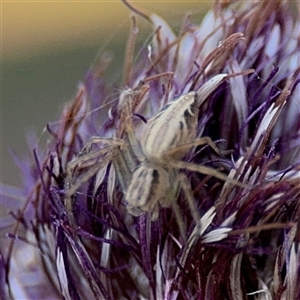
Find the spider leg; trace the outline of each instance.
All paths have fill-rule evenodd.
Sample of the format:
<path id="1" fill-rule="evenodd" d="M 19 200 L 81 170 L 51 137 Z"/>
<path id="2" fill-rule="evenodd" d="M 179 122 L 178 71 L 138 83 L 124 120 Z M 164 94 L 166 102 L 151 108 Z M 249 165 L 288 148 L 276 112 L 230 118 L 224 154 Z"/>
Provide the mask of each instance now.
<path id="1" fill-rule="evenodd" d="M 166 207 L 171 206 L 176 220 L 178 225 L 180 235 L 185 243 L 187 240 L 186 229 L 186 225 L 182 216 L 182 215 L 179 204 L 178 204 L 177 200 L 180 188 L 181 185 L 179 176 L 176 176 L 175 184 L 172 186 L 171 190 L 168 194 L 169 201 L 165 203 L 162 206 Z"/>
<path id="2" fill-rule="evenodd" d="M 86 169 L 88 169 L 81 177 L 77 178 L 76 182 L 74 183 L 67 182 L 65 186 L 65 193 L 64 202 L 68 215 L 70 223 L 73 225 L 75 224 L 75 220 L 73 212 L 74 208 L 74 195 L 80 186 L 94 176 L 101 169 L 105 167 L 112 159 L 112 155 L 107 155 L 107 157 L 102 160 L 101 159 L 101 163 L 97 163 Z M 68 174 L 67 177 L 71 176 L 72 175 Z"/>
<path id="3" fill-rule="evenodd" d="M 124 122 L 126 138 L 128 139 L 128 144 L 129 144 L 132 151 L 139 161 L 140 162 L 141 162 L 145 161 L 145 157 L 139 141 L 138 140 L 134 132 L 132 121 L 132 116 L 127 116 Z"/>
<path id="4" fill-rule="evenodd" d="M 91 150 L 92 145 L 96 144 L 101 143 L 108 145 L 111 147 L 115 147 L 117 146 L 121 148 L 124 148 L 126 144 L 124 140 L 116 138 L 104 138 L 96 136 L 92 136 L 80 152 L 78 156 L 79 157 L 83 156 L 88 153 L 90 153 L 90 148 Z M 89 158 L 87 157 L 83 160 L 88 160 Z"/>
<path id="5" fill-rule="evenodd" d="M 73 226 L 75 223 L 73 212 L 74 206 L 73 196 L 80 186 L 91 178 L 101 169 L 116 157 L 117 157 L 121 149 L 125 148 L 126 144 L 124 140 L 118 139 L 108 138 L 92 137 L 87 143 L 76 158 L 67 164 L 66 168 L 65 191 L 64 202 L 70 222 Z M 90 152 L 92 145 L 98 143 L 102 143 L 106 145 L 102 148 L 92 152 Z M 79 175 L 79 170 L 84 170 L 83 174 Z"/>
<path id="6" fill-rule="evenodd" d="M 200 215 L 198 211 L 197 207 L 195 203 L 195 200 L 193 196 L 191 185 L 187 177 L 184 173 L 179 173 L 178 176 L 178 181 L 184 193 L 190 209 L 191 211 L 192 216 L 195 222 L 198 227 L 200 226 Z"/>
<path id="7" fill-rule="evenodd" d="M 245 188 L 249 188 L 251 189 L 252 187 L 235 179 L 228 176 L 220 172 L 215 169 L 201 165 L 199 165 L 183 161 L 170 161 L 169 163 L 173 168 L 180 169 L 185 169 L 199 173 L 206 175 L 212 176 L 224 181 L 224 182 L 232 184 L 241 187 Z"/>
<path id="8" fill-rule="evenodd" d="M 108 149 L 101 149 L 77 158 L 69 163 L 67 166 L 65 186 L 65 195 L 69 196 L 73 195 L 80 186 L 82 184 L 90 179 L 98 170 L 102 168 L 112 159 L 113 155 L 112 148 Z M 79 169 L 88 169 L 83 175 L 74 176 L 74 173 Z M 102 160 L 95 163 L 95 159 L 96 159 L 102 156 Z"/>
<path id="9" fill-rule="evenodd" d="M 95 137 L 91 137 L 87 143 L 80 152 L 77 158 L 68 163 L 66 167 L 66 193 L 69 197 L 77 190 L 80 185 L 88 180 L 96 173 L 95 169 L 99 169 L 103 167 L 112 157 L 112 152 L 109 156 L 108 154 L 117 148 L 125 148 L 126 144 L 123 140 L 119 139 L 107 138 L 102 138 L 93 136 Z M 94 165 L 88 169 L 87 175 L 85 175 L 81 178 L 74 180 L 74 172 L 77 169 L 81 169 L 86 168 L 92 164 Z M 101 143 L 106 144 L 106 146 L 96 151 L 90 152 L 92 145 L 97 143 Z M 96 160 L 104 154 L 104 158 L 99 162 Z M 78 182 L 76 185 L 76 181 Z"/>
<path id="10" fill-rule="evenodd" d="M 207 137 L 204 137 L 196 139 L 194 141 L 187 143 L 179 145 L 177 145 L 174 147 L 169 148 L 168 150 L 164 152 L 164 156 L 167 157 L 176 157 L 176 154 L 179 153 L 185 153 L 193 147 L 198 146 L 204 145 L 208 145 L 217 153 L 221 155 L 223 153 L 211 139 L 212 138 Z"/>
<path id="11" fill-rule="evenodd" d="M 177 170 L 173 170 L 173 174 L 175 178 L 174 182 L 168 192 L 166 198 L 161 200 L 160 203 L 162 207 L 167 207 L 172 206 L 173 213 L 177 222 L 180 234 L 184 242 L 187 242 L 186 225 L 180 209 L 180 207 L 177 201 L 180 189 L 182 189 L 183 192 L 188 205 L 192 216 L 196 224 L 196 226 L 200 228 L 200 217 L 193 195 L 190 182 L 189 181 L 185 174 L 181 173 L 177 174 Z"/>
<path id="12" fill-rule="evenodd" d="M 135 165 L 132 158 L 131 158 L 129 154 L 127 154 L 128 150 L 120 151 L 120 149 L 115 149 L 116 154 L 113 161 L 113 165 L 115 169 L 117 176 L 123 192 L 125 194 L 128 188 L 128 186 L 131 180 L 133 166 Z"/>
<path id="13" fill-rule="evenodd" d="M 126 142 L 127 146 L 123 151 L 118 150 L 118 154 L 114 160 L 114 166 L 116 170 L 118 178 L 122 188 L 124 194 L 126 194 L 129 186 L 132 180 L 132 176 L 136 167 L 146 160 L 139 142 L 134 132 L 132 121 L 132 115 L 128 115 L 124 119 L 122 126 L 124 128 L 123 137 Z M 137 213 L 133 208 L 132 213 L 133 215 L 137 215 Z"/>

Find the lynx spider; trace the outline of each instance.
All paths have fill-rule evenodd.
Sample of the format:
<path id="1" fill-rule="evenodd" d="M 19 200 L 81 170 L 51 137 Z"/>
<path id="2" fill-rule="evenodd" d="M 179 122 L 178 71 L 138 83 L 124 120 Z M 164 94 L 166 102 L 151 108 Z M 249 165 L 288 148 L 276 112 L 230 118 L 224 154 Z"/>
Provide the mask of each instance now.
<path id="1" fill-rule="evenodd" d="M 65 203 L 69 216 L 73 220 L 72 210 L 73 212 L 72 196 L 81 184 L 89 179 L 108 163 L 113 162 L 120 184 L 125 195 L 125 200 L 127 204 L 127 211 L 134 216 L 138 216 L 144 213 L 150 213 L 152 221 L 157 219 L 160 207 L 167 207 L 174 205 L 176 217 L 178 217 L 179 212 L 174 200 L 180 186 L 182 187 L 192 212 L 193 217 L 197 223 L 200 219 L 197 212 L 188 180 L 184 174 L 177 171 L 181 169 L 186 169 L 218 178 L 239 185 L 238 181 L 231 179 L 214 169 L 180 160 L 195 146 L 209 145 L 219 154 L 219 150 L 209 137 L 196 138 L 196 132 L 199 112 L 200 108 L 208 97 L 226 78 L 228 74 L 219 74 L 214 77 L 204 84 L 197 92 L 193 92 L 183 95 L 164 106 L 159 112 L 149 119 L 144 129 L 141 141 L 136 138 L 132 122 L 132 117 L 129 112 L 124 121 L 124 139 L 118 138 L 111 138 L 91 137 L 76 159 L 67 164 L 67 173 Z M 73 172 L 78 166 L 89 165 L 89 161 L 101 156 L 101 161 L 87 167 L 88 171 L 80 178 L 74 182 Z M 90 152 L 91 146 L 96 143 L 102 143 L 103 147 L 96 151 Z"/>

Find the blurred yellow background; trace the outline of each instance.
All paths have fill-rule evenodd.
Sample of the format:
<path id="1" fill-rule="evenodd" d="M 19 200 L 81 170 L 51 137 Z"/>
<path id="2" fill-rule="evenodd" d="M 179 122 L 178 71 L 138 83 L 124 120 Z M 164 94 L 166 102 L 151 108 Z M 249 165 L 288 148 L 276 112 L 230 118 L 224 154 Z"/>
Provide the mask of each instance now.
<path id="1" fill-rule="evenodd" d="M 106 79 L 110 82 L 118 82 L 122 68 L 123 54 L 128 30 L 130 23 L 130 10 L 119 0 L 113 1 L 1 1 L 1 43 L 2 47 L 1 92 L 1 164 L 0 181 L 9 184 L 20 184 L 21 180 L 20 174 L 11 157 L 11 151 L 19 157 L 26 155 L 31 155 L 30 151 L 35 145 L 26 146 L 26 136 L 31 132 L 35 132 L 38 137 L 47 136 L 42 132 L 46 124 L 56 119 L 59 115 L 64 103 L 72 98 L 76 91 L 77 83 L 84 78 L 86 72 L 98 54 L 109 50 L 115 57 Z M 131 1 L 137 6 L 158 14 L 165 18 L 175 30 L 179 28 L 184 15 L 187 11 L 192 11 L 194 22 L 200 23 L 204 11 L 211 6 L 211 1 L 161 1 Z M 138 16 L 140 27 L 149 29 L 147 22 Z"/>

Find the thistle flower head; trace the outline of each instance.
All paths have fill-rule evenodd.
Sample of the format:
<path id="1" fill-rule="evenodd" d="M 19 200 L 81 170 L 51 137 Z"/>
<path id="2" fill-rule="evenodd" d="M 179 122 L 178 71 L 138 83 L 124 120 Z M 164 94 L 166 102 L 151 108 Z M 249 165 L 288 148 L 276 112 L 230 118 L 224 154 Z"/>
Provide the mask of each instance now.
<path id="1" fill-rule="evenodd" d="M 40 299 L 42 294 L 44 299 L 182 299 L 298 299 L 300 292 L 297 283 L 300 279 L 299 227 L 300 163 L 300 89 L 299 20 L 292 17 L 291 4 L 284 1 L 270 1 L 226 3 L 218 0 L 200 24 L 193 24 L 187 14 L 177 35 L 160 16 L 140 10 L 124 0 L 125 4 L 134 12 L 126 52 L 120 93 L 103 81 L 102 76 L 109 59 L 103 55 L 100 63 L 88 71 L 85 81 L 79 85 L 74 101 L 66 105 L 58 122 L 47 127 L 50 136 L 45 150 L 34 149 L 34 165 L 22 168 L 26 182 L 24 191 L 10 190 L 3 197 L 5 203 L 18 195 L 23 206 L 5 221 L 15 224 L 9 230 L 10 243 L 2 256 L 2 272 L 6 277 L 0 297 Z M 169 122 L 179 140 L 171 139 L 176 147 L 167 149 L 168 155 L 158 162 L 168 178 L 174 179 L 172 193 L 157 169 L 148 167 L 135 178 L 135 168 L 154 161 L 144 149 L 154 141 L 163 146 L 169 136 L 163 136 L 164 127 L 157 131 L 157 135 L 147 139 L 151 127 L 176 100 L 193 91 L 203 100 L 196 108 L 184 110 L 186 115 L 177 121 L 175 114 Z M 153 27 L 152 42 L 138 51 L 139 55 L 134 60 L 137 20 L 140 16 Z M 132 199 L 143 199 L 138 191 L 149 189 L 149 196 L 141 209 Z M 196 142 L 202 137 L 210 137 L 206 141 L 214 148 L 199 146 Z M 196 127 L 189 126 L 188 120 L 196 114 Z M 150 146 L 150 152 L 155 156 L 160 151 Z M 188 133 L 191 137 L 186 141 L 180 132 Z M 218 76 L 224 76 L 217 84 L 213 82 Z M 147 176 L 151 176 L 151 185 L 147 185 Z M 125 196 L 132 187 L 132 196 Z M 192 137 L 191 147 L 186 146 Z M 24 261 L 24 252 L 29 258 Z"/>

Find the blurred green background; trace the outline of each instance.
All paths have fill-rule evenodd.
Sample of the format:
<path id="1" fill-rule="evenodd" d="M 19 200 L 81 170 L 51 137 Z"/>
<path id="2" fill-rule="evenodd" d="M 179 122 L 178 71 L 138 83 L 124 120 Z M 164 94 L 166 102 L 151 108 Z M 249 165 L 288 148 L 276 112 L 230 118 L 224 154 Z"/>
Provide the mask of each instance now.
<path id="1" fill-rule="evenodd" d="M 73 2 L 55 1 L 41 2 L 37 1 L 23 2 L 6 1 L 1 3 L 2 8 L 1 15 L 2 34 L 1 38 L 2 50 L 1 57 L 2 61 L 1 76 L 1 162 L 0 181 L 7 184 L 19 185 L 21 181 L 21 175 L 12 158 L 10 152 L 21 158 L 33 154 L 29 150 L 36 145 L 26 145 L 26 136 L 31 132 L 35 132 L 37 136 L 41 138 L 41 146 L 46 135 L 43 131 L 47 123 L 55 121 L 59 115 L 64 103 L 70 100 L 74 96 L 78 82 L 84 78 L 86 72 L 97 56 L 105 51 L 112 53 L 114 57 L 113 63 L 108 71 L 106 80 L 110 82 L 119 82 L 121 77 L 124 48 L 130 24 L 130 12 L 121 1 Z M 200 23 L 204 11 L 210 6 L 212 1 L 196 1 L 192 2 L 182 1 L 165 1 L 161 2 L 149 1 L 130 1 L 137 6 L 156 13 L 165 18 L 172 27 L 178 29 L 185 13 L 192 10 L 194 22 Z M 150 28 L 146 21 L 138 17 L 140 30 L 150 34 Z"/>

